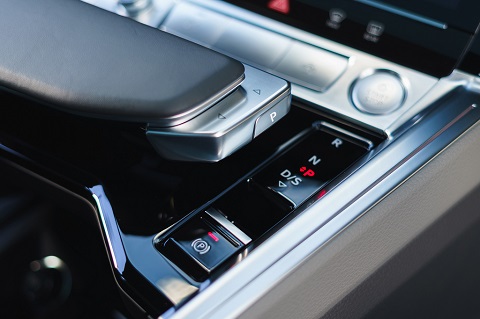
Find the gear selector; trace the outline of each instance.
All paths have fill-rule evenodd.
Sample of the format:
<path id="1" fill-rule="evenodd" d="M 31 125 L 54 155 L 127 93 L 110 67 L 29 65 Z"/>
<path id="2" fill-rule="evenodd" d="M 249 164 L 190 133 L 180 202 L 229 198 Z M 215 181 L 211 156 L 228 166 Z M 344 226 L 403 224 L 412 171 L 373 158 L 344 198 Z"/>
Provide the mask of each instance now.
<path id="1" fill-rule="evenodd" d="M 288 112 L 290 104 L 290 88 L 287 82 L 261 71 L 254 69 L 223 55 L 132 20 L 113 14 L 80 1 L 44 0 L 5 0 L 0 15 L 0 28 L 10 32 L 0 34 L 0 41 L 4 49 L 0 51 L 0 86 L 5 90 L 37 101 L 65 112 L 87 117 L 141 124 L 146 127 L 148 138 L 159 153 L 167 159 L 190 161 L 217 161 L 229 155 L 253 139 Z"/>

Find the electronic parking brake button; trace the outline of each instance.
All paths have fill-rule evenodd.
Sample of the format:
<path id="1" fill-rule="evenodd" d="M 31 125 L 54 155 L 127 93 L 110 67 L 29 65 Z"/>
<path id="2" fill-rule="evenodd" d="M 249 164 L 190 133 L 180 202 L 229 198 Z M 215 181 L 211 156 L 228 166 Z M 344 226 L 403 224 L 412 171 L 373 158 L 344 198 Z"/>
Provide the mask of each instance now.
<path id="1" fill-rule="evenodd" d="M 195 280 L 202 281 L 220 264 L 232 255 L 242 247 L 244 243 L 229 232 L 225 226 L 218 222 L 216 216 L 207 212 L 208 213 L 195 216 L 180 227 L 159 247 L 160 252 Z M 220 214 L 216 210 L 215 214 Z"/>
<path id="2" fill-rule="evenodd" d="M 296 207 L 318 192 L 331 180 L 340 174 L 369 149 L 371 143 L 355 135 L 324 123 L 320 128 L 311 133 L 307 137 L 252 178 L 250 182 L 258 189 L 267 194 L 267 198 L 272 198 L 272 193 L 280 196 L 287 200 Z"/>
<path id="3" fill-rule="evenodd" d="M 202 220 L 195 220 L 193 222 L 183 226 L 179 231 L 175 233 L 172 239 L 181 248 L 202 265 L 209 272 L 225 259 L 235 252 L 240 245 L 239 243 L 229 241 L 212 227 Z"/>

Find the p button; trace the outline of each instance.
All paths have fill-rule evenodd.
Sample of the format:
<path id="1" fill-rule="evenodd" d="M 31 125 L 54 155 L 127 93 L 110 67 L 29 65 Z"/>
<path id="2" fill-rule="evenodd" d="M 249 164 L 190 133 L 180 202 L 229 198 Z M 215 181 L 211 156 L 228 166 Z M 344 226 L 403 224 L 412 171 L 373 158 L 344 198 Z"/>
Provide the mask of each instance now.
<path id="1" fill-rule="evenodd" d="M 255 138 L 281 119 L 288 113 L 290 105 L 290 100 L 289 96 L 277 104 L 269 109 L 261 115 L 257 119 L 255 124 L 254 137 Z"/>

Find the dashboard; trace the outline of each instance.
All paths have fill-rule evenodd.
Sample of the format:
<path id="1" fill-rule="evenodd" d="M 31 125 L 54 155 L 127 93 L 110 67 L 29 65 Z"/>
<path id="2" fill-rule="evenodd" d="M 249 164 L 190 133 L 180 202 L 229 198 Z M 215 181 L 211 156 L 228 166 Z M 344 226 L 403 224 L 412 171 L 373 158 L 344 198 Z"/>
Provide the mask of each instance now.
<path id="1" fill-rule="evenodd" d="M 175 59 L 164 61 L 162 68 L 172 67 L 185 76 L 179 80 L 171 75 L 162 96 L 186 86 L 190 90 L 166 101 L 179 108 L 191 102 L 189 98 L 211 89 L 216 79 L 241 66 L 243 73 L 228 79 L 229 87 L 190 113 L 182 110 L 179 118 L 152 110 L 150 118 L 132 116 L 143 104 L 129 109 L 131 89 L 139 81 L 145 96 L 157 89 L 135 76 L 116 79 L 111 113 L 82 110 L 74 103 L 88 101 L 89 95 L 74 96 L 66 109 L 42 101 L 43 91 L 26 98 L 21 85 L 9 86 L 22 67 L 11 73 L 0 71 L 2 108 L 0 118 L 0 171 L 5 182 L 0 193 L 6 217 L 0 220 L 5 244 L 1 259 L 15 261 L 3 270 L 12 275 L 5 288 L 6 315 L 19 317 L 94 316 L 109 318 L 322 318 L 443 317 L 478 314 L 466 296 L 472 293 L 468 285 L 440 283 L 476 280 L 476 276 L 462 267 L 478 263 L 473 237 L 478 223 L 479 155 L 480 70 L 479 5 L 475 1 L 331 0 L 222 0 L 69 0 L 87 13 L 128 27 L 105 29 L 106 39 L 123 32 L 133 41 L 144 41 L 144 24 L 153 35 L 164 32 L 197 44 L 179 45 L 173 54 L 187 58 L 184 66 L 174 66 Z M 138 51 L 128 67 L 93 64 L 87 94 L 104 85 L 103 70 L 116 69 L 120 78 L 129 69 L 144 75 L 157 67 L 144 62 L 156 56 L 155 47 L 145 47 L 148 56 Z M 211 75 L 220 65 L 197 66 L 192 62 L 205 48 L 235 59 L 237 64 Z M 67 74 L 59 88 L 78 85 L 68 77 L 88 73 L 78 69 L 60 68 L 58 60 L 50 64 Z M 94 24 L 87 14 L 78 18 L 84 28 Z M 434 302 L 447 299 L 453 303 L 435 309 Z M 20 41 L 4 36 L 0 41 L 13 46 Z M 56 52 L 61 50 L 49 38 L 43 41 Z M 62 16 L 62 0 L 57 10 L 45 10 Z M 195 80 L 202 71 L 205 79 Z M 80 311 L 88 303 L 90 311 Z"/>

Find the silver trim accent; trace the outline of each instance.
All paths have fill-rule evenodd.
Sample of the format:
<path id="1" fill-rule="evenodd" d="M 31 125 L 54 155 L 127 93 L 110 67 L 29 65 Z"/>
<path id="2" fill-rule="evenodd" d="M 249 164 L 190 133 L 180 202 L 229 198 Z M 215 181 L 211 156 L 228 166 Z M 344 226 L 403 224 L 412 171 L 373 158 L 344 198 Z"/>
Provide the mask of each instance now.
<path id="1" fill-rule="evenodd" d="M 334 114 L 339 117 L 347 119 L 365 127 L 389 135 L 396 127 L 400 127 L 410 119 L 405 114 L 416 114 L 422 111 L 427 105 L 419 102 L 428 92 L 440 90 L 441 95 L 447 93 L 441 85 L 437 90 L 437 78 L 422 73 L 399 65 L 321 37 L 243 9 L 222 1 L 200 0 L 176 0 L 173 7 L 184 4 L 193 5 L 221 14 L 231 19 L 235 19 L 269 31 L 276 37 L 282 36 L 291 41 L 296 40 L 348 58 L 348 65 L 341 77 L 324 92 L 317 92 L 297 84 L 292 84 L 292 94 L 302 100 L 321 110 Z M 403 106 L 389 114 L 383 115 L 375 115 L 365 114 L 355 108 L 350 100 L 349 93 L 350 85 L 365 71 L 370 69 L 385 69 L 399 74 L 404 81 L 405 88 L 408 95 Z M 274 67 L 262 67 L 264 71 L 275 73 Z M 83 0 L 89 2 L 110 2 L 115 0 Z M 199 43 L 211 48 L 213 47 L 204 43 Z M 196 43 L 196 39 L 188 39 Z"/>
<path id="2" fill-rule="evenodd" d="M 231 19 L 235 19 L 245 22 L 272 32 L 274 36 L 282 36 L 317 47 L 348 58 L 348 65 L 342 76 L 323 92 L 318 92 L 297 84 L 292 83 L 292 94 L 302 100 L 319 109 L 356 123 L 378 132 L 383 132 L 394 123 L 406 112 L 412 109 L 417 113 L 421 111 L 421 107 L 416 104 L 427 92 L 434 89 L 439 79 L 351 48 L 268 18 L 222 1 L 200 0 L 185 0 L 180 2 L 198 6 L 224 15 Z M 380 69 L 389 70 L 400 75 L 404 83 L 407 95 L 403 106 L 386 115 L 376 115 L 366 114 L 358 110 L 351 102 L 349 91 L 350 86 L 364 71 L 374 69 Z M 263 66 L 262 69 L 268 72 L 276 73 L 275 67 L 267 68 Z M 215 49 L 212 45 L 208 47 Z M 194 41 L 196 39 L 188 39 Z"/>
<path id="3" fill-rule="evenodd" d="M 122 6 L 126 9 L 130 16 L 135 16 L 143 11 L 147 10 L 153 6 L 153 0 L 117 0 L 118 4 Z"/>
<path id="4" fill-rule="evenodd" d="M 191 120 L 197 116 L 204 112 L 225 98 L 241 85 L 245 78 L 245 74 L 243 74 L 237 79 L 231 83 L 221 91 L 216 94 L 212 96 L 207 100 L 194 107 L 193 107 L 186 112 L 179 114 L 169 118 L 165 118 L 160 122 L 156 122 L 152 123 L 156 126 L 165 127 L 174 127 L 184 123 Z"/>
<path id="5" fill-rule="evenodd" d="M 167 128 L 160 128 L 153 126 L 149 126 L 146 133 L 149 140 L 160 155 L 171 160 L 213 162 L 223 159 L 251 141 L 255 136 L 255 128 L 258 118 L 275 106 L 277 115 L 271 124 L 274 124 L 290 111 L 290 86 L 286 81 L 257 69 L 245 65 L 245 79 L 240 88 L 221 101 L 193 119 L 180 125 Z"/>
<path id="6" fill-rule="evenodd" d="M 237 227 L 233 224 L 226 218 L 216 209 L 212 207 L 209 207 L 205 212 L 223 227 L 226 229 L 239 240 L 245 245 L 246 245 L 252 241 L 252 239 Z"/>
<path id="7" fill-rule="evenodd" d="M 125 17 L 129 17 L 141 23 L 157 28 L 163 21 L 168 14 L 175 3 L 175 0 L 147 0 L 142 3 L 130 5 L 128 4 L 124 5 L 120 4 L 121 0 L 80 0 L 82 1 L 98 7 Z"/>
<path id="8" fill-rule="evenodd" d="M 409 127 L 410 127 L 421 118 L 422 114 L 428 111 L 429 107 L 444 96 L 451 92 L 452 92 L 461 87 L 469 87 L 475 82 L 470 74 L 455 70 L 450 76 L 440 79 L 433 89 L 426 93 L 417 103 L 415 107 L 408 110 L 389 126 L 384 131 L 387 136 L 391 137 L 400 135 L 403 132 Z"/>
<path id="9" fill-rule="evenodd" d="M 117 228 L 117 224 L 111 212 L 111 206 L 103 191 L 103 186 L 98 185 L 89 189 L 92 197 L 96 203 L 96 207 L 101 224 L 105 234 L 105 239 L 107 248 L 110 253 L 112 266 L 120 273 L 124 271 L 127 258 L 123 249 L 121 238 Z"/>
<path id="10" fill-rule="evenodd" d="M 92 193 L 92 196 L 97 205 L 97 207 L 102 225 L 105 232 L 105 235 L 107 242 L 108 249 L 112 258 L 113 265 L 115 269 L 118 269 L 117 259 L 116 256 L 115 251 L 113 247 L 110 234 L 105 219 L 102 209 L 102 206 L 98 197 L 95 193 Z"/>
<path id="11" fill-rule="evenodd" d="M 349 63 L 348 57 L 340 55 L 334 52 L 328 51 L 322 48 L 314 46 L 293 40 L 290 46 L 279 62 L 270 69 L 263 67 L 269 71 L 292 82 L 310 89 L 321 92 L 325 92 L 341 77 L 348 67 Z"/>

